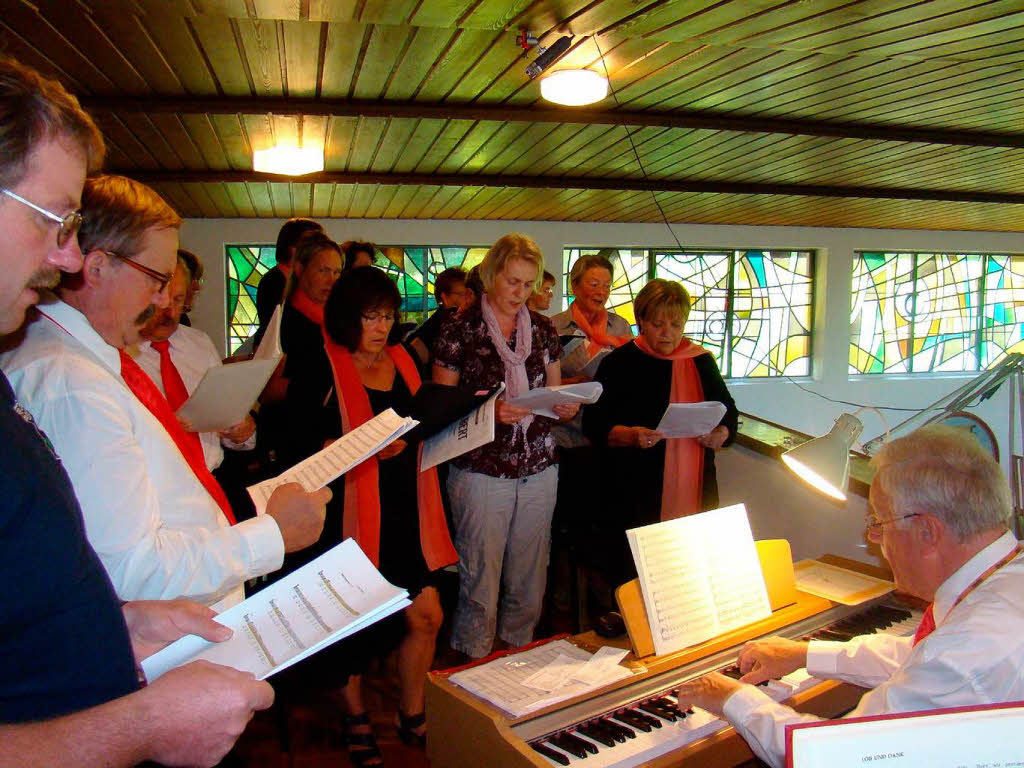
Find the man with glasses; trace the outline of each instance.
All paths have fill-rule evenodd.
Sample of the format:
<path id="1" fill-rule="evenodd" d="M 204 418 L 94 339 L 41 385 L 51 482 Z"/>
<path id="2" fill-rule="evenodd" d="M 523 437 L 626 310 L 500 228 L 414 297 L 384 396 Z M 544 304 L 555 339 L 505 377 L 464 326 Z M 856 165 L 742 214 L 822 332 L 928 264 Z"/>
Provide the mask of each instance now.
<path id="1" fill-rule="evenodd" d="M 898 590 L 931 602 L 914 637 L 871 634 L 844 642 L 797 642 L 778 637 L 750 643 L 740 653 L 741 682 L 714 672 L 679 689 L 679 707 L 698 706 L 725 718 L 737 728 L 757 755 L 776 767 L 784 763 L 786 725 L 817 720 L 775 702 L 753 685 L 805 667 L 814 677 L 836 679 L 870 688 L 849 716 L 854 717 L 1023 700 L 1024 678 L 1019 672 L 1024 653 L 1024 560 L 1021 546 L 1009 528 L 1012 512 L 1010 489 L 999 465 L 966 430 L 931 425 L 885 445 L 871 462 L 876 472 L 870 490 L 871 514 L 865 525 L 868 539 L 879 544 L 892 569 Z"/>
<path id="2" fill-rule="evenodd" d="M 199 442 L 183 430 L 166 398 L 124 350 L 139 342 L 144 324 L 169 305 L 167 288 L 176 267 L 180 218 L 153 190 L 128 178 L 108 175 L 88 178 L 82 194 L 83 223 L 78 237 L 84 260 L 80 273 L 63 275 L 56 298 L 40 305 L 37 319 L 28 325 L 23 343 L 0 358 L 0 362 L 22 402 L 51 439 L 74 484 L 90 540 L 122 600 L 189 597 L 221 610 L 242 600 L 244 581 L 280 569 L 285 552 L 304 548 L 319 539 L 329 490 L 307 495 L 296 483 L 282 488 L 265 515 L 237 523 L 226 495 L 208 470 Z"/>
<path id="3" fill-rule="evenodd" d="M 235 741 L 256 709 L 269 707 L 274 695 L 268 684 L 221 665 L 193 662 L 140 689 L 136 663 L 167 643 L 191 631 L 214 641 L 227 639 L 207 608 L 187 601 L 121 603 L 85 535 L 83 521 L 72 485 L 49 441 L 14 397 L 6 377 L 0 372 L 0 580 L 5 586 L 0 605 L 0 766 L 51 766 L 70 762 L 79 767 L 133 765 L 149 759 L 170 765 L 216 763 Z M 83 263 L 75 235 L 81 220 L 77 212 L 87 169 L 99 167 L 105 148 L 95 124 L 61 86 L 8 59 L 0 58 L 0 226 L 5 238 L 0 246 L 0 336 L 16 331 L 41 290 L 55 285 L 61 272 L 76 272 Z"/>

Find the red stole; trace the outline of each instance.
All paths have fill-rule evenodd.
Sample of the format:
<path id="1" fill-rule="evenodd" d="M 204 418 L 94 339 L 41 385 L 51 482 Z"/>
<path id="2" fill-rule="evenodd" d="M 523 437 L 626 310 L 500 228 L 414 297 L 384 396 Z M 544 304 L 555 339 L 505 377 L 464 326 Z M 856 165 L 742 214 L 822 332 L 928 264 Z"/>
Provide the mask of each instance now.
<path id="1" fill-rule="evenodd" d="M 227 498 L 223 490 L 207 468 L 201 444 L 196 433 L 186 433 L 171 408 L 167 400 L 149 377 L 127 353 L 120 349 L 121 374 L 126 384 L 136 397 L 162 425 L 175 444 L 196 477 L 221 509 L 230 524 L 234 525 L 236 521 Z"/>
<path id="2" fill-rule="evenodd" d="M 694 438 L 675 438 L 666 440 L 661 510 L 661 521 L 698 513 L 701 504 L 705 448 Z M 653 351 L 641 334 L 633 341 L 640 350 L 654 358 L 672 361 L 672 380 L 670 392 L 670 403 L 703 402 L 704 396 L 701 382 L 693 358 L 703 354 L 711 354 L 708 350 L 684 338 L 676 349 L 667 356 Z"/>
<path id="3" fill-rule="evenodd" d="M 379 564 L 380 508 L 378 458 L 374 455 L 345 474 L 343 536 L 354 538 L 375 566 Z M 456 562 L 458 557 L 450 537 L 443 509 L 436 468 L 417 473 L 417 488 L 420 544 L 429 570 L 436 570 Z M 339 404 L 343 429 L 346 433 L 371 419 L 373 415 L 369 399 L 350 352 L 327 337 L 325 332 L 325 347 L 331 363 Z M 421 381 L 416 365 L 401 344 L 385 348 L 395 364 L 397 371 L 413 395 L 418 391 Z M 417 463 L 421 461 L 422 445 Z M 401 531 L 389 535 L 403 535 Z"/>
<path id="4" fill-rule="evenodd" d="M 615 336 L 607 334 L 608 318 L 607 309 L 602 309 L 602 314 L 598 322 L 592 326 L 579 307 L 577 302 L 573 302 L 570 308 L 573 320 L 588 338 L 588 349 L 589 357 L 593 357 L 605 347 L 611 347 L 616 348 L 623 345 L 632 339 L 628 336 Z"/>
<path id="5" fill-rule="evenodd" d="M 308 296 L 302 289 L 297 287 L 291 296 L 290 305 L 312 322 L 322 327 L 324 322 L 324 304 L 318 304 L 313 301 Z"/>

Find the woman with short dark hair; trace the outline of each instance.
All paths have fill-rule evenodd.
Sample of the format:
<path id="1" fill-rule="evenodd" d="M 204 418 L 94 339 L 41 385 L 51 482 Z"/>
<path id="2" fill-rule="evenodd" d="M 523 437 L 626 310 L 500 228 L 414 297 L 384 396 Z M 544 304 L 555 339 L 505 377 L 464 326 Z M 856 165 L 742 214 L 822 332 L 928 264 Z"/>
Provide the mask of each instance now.
<path id="1" fill-rule="evenodd" d="M 406 631 L 397 651 L 401 693 L 398 715 L 399 734 L 407 743 L 424 740 L 424 688 L 443 614 L 435 579 L 440 570 L 458 559 L 447 528 L 436 469 L 420 471 L 419 447 L 398 439 L 344 475 L 343 538 L 352 537 L 387 580 L 408 590 L 413 604 L 405 609 Z M 383 271 L 373 267 L 358 267 L 343 274 L 333 288 L 324 311 L 325 346 L 331 365 L 343 432 L 348 432 L 390 408 L 408 416 L 412 398 L 422 383 L 416 365 L 399 341 L 398 323 L 401 298 L 395 284 Z M 359 678 L 354 676 L 346 690 L 351 758 L 359 764 L 380 761 L 359 692 Z"/>

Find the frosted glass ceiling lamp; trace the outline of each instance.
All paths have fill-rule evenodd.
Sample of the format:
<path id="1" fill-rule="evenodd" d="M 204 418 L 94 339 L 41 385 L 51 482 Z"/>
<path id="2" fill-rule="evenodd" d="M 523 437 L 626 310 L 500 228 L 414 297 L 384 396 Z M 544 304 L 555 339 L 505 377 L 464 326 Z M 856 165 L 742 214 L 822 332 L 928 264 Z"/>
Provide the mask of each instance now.
<path id="1" fill-rule="evenodd" d="M 581 106 L 595 103 L 605 98 L 608 92 L 608 80 L 594 71 L 583 69 L 570 69 L 557 71 L 543 78 L 540 83 L 542 97 L 554 103 L 570 106 Z"/>
<path id="2" fill-rule="evenodd" d="M 849 451 L 863 429 L 861 421 L 851 414 L 842 414 L 827 435 L 811 440 L 784 453 L 781 458 L 790 470 L 815 489 L 837 500 L 846 501 L 846 489 L 849 477 Z"/>
<path id="3" fill-rule="evenodd" d="M 268 149 L 253 151 L 253 166 L 255 171 L 283 175 L 298 176 L 320 171 L 325 167 L 323 147 L 303 147 L 283 145 L 277 145 Z"/>

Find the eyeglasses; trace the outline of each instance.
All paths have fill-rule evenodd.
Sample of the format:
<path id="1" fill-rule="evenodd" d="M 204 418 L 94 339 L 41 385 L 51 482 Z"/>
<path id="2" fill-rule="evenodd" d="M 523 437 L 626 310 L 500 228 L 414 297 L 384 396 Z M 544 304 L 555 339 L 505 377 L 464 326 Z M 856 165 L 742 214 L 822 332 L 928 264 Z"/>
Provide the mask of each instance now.
<path id="1" fill-rule="evenodd" d="M 162 292 L 173 277 L 173 273 L 163 273 L 145 266 L 137 262 L 132 259 L 112 251 L 101 251 L 107 255 L 118 259 L 157 282 L 158 286 L 158 292 Z"/>
<path id="2" fill-rule="evenodd" d="M 902 520 L 922 515 L 919 513 L 911 513 L 902 516 L 885 520 L 874 520 L 865 523 L 865 529 L 869 537 L 875 537 L 880 536 L 883 526 Z"/>
<path id="3" fill-rule="evenodd" d="M 78 233 L 83 221 L 80 211 L 74 211 L 63 217 L 31 202 L 8 189 L 2 188 L 0 192 L 9 197 L 36 211 L 44 216 L 60 225 L 57 234 L 57 242 L 58 248 L 63 248 L 68 241 Z"/>
<path id="4" fill-rule="evenodd" d="M 393 323 L 397 317 L 392 313 L 369 312 L 361 314 L 362 319 L 368 323 L 374 323 L 382 319 L 386 323 Z"/>

